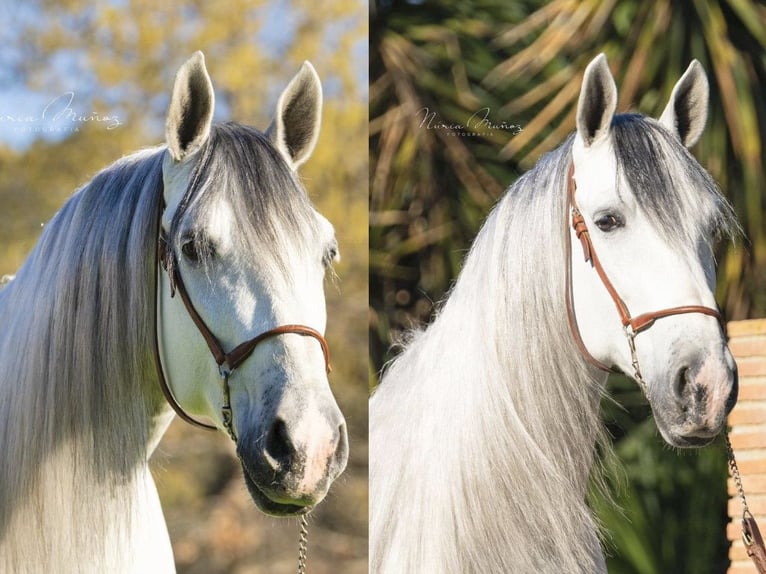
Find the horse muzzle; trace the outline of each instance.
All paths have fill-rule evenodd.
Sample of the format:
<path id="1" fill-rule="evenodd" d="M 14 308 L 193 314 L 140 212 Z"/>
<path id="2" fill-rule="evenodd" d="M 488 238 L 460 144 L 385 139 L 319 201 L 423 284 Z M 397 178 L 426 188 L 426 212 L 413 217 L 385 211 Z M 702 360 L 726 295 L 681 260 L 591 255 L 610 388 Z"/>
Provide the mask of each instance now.
<path id="1" fill-rule="evenodd" d="M 650 393 L 649 399 L 660 432 L 670 445 L 678 447 L 698 447 L 706 445 L 713 441 L 723 428 L 728 414 L 736 403 L 738 391 L 738 375 L 735 363 L 709 357 L 694 364 L 680 366 L 676 369 L 672 385 L 665 387 L 665 392 L 659 394 L 658 400 L 652 400 L 654 393 Z"/>
<path id="2" fill-rule="evenodd" d="M 243 433 L 238 443 L 237 453 L 243 468 L 246 485 L 256 505 L 265 513 L 277 516 L 284 516 L 304 514 L 309 511 L 324 498 L 331 484 L 345 469 L 348 457 L 348 440 L 345 422 L 337 409 L 325 416 L 318 414 L 305 414 L 292 423 L 284 418 L 276 416 L 266 429 Z"/>

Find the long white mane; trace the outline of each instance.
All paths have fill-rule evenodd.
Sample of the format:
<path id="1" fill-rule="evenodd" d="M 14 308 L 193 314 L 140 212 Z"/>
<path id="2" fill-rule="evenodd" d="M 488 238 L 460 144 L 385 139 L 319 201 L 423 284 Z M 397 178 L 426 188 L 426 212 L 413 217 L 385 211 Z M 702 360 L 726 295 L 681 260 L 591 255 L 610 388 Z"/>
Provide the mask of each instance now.
<path id="1" fill-rule="evenodd" d="M 149 279 L 153 270 L 157 210 L 162 197 L 161 165 L 164 147 L 139 152 L 115 163 L 74 194 L 47 226 L 34 251 L 13 280 L 0 290 L 0 438 L 0 572 L 24 572 L 30 563 L 46 563 L 45 555 L 59 556 L 62 549 L 84 553 L 59 566 L 69 573 L 87 569 L 87 551 L 102 556 L 109 537 L 107 526 L 115 520 L 108 508 L 115 503 L 130 517 L 129 486 L 145 473 L 152 414 L 159 412 L 159 396 L 151 350 L 151 302 L 154 295 Z M 130 527 L 118 522 L 115 529 Z"/>
<path id="2" fill-rule="evenodd" d="M 584 498 L 598 445 L 606 445 L 598 410 L 603 379 L 597 380 L 578 352 L 568 330 L 565 307 L 565 178 L 571 155 L 571 139 L 516 182 L 489 217 L 474 244 L 452 293 L 429 330 L 414 335 L 403 354 L 389 366 L 370 408 L 373 455 L 371 462 L 371 568 L 377 573 L 412 572 L 594 572 L 602 560 L 593 519 Z"/>

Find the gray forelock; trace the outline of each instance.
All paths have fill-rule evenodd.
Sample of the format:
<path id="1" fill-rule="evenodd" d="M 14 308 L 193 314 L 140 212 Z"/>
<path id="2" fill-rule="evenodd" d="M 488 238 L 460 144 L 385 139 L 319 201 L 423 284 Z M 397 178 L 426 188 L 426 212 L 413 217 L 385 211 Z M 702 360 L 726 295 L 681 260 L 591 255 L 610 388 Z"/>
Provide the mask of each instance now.
<path id="1" fill-rule="evenodd" d="M 171 241 L 176 240 L 183 220 L 188 216 L 193 218 L 192 229 L 202 231 L 219 201 L 227 201 L 235 215 L 232 237 L 241 254 L 257 253 L 260 261 L 269 260 L 278 265 L 282 271 L 288 272 L 286 252 L 297 249 L 305 253 L 311 249 L 319 232 L 319 225 L 310 201 L 296 175 L 264 134 L 253 128 L 234 123 L 223 123 L 213 126 L 209 140 L 201 151 L 188 188 L 174 216 L 171 226 Z"/>
<path id="2" fill-rule="evenodd" d="M 736 233 L 737 227 L 734 212 L 719 190 L 714 180 L 679 141 L 656 121 L 638 114 L 621 114 L 614 117 L 611 130 L 619 175 L 623 176 L 639 205 L 667 239 L 676 245 L 689 247 L 701 239 L 708 241 L 718 234 L 731 235 Z"/>

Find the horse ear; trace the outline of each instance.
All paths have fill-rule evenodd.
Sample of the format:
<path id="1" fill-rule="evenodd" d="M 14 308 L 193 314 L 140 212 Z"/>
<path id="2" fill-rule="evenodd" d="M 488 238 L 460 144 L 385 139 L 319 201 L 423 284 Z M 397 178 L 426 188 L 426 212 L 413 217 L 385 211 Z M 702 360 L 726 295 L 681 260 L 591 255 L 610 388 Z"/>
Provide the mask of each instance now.
<path id="1" fill-rule="evenodd" d="M 176 75 L 166 122 L 166 140 L 171 154 L 174 160 L 181 161 L 199 149 L 209 137 L 214 107 L 214 93 L 212 84 L 205 66 L 204 55 L 198 50 L 181 66 Z"/>
<path id="2" fill-rule="evenodd" d="M 321 120 L 322 98 L 321 82 L 313 66 L 307 60 L 282 93 L 278 101 L 275 117 L 266 133 L 271 141 L 282 154 L 293 169 L 297 169 L 311 154 L 318 138 Z"/>
<path id="3" fill-rule="evenodd" d="M 617 101 L 617 91 L 615 83 L 608 66 L 606 56 L 602 53 L 590 62 L 585 71 L 578 104 L 576 124 L 578 133 L 587 148 L 607 135 L 616 109 Z"/>
<path id="4" fill-rule="evenodd" d="M 707 77 L 701 64 L 695 58 L 674 87 L 668 103 L 659 120 L 664 126 L 677 136 L 683 145 L 688 148 L 693 146 L 699 139 L 704 129 L 707 117 L 708 109 L 709 87 Z"/>

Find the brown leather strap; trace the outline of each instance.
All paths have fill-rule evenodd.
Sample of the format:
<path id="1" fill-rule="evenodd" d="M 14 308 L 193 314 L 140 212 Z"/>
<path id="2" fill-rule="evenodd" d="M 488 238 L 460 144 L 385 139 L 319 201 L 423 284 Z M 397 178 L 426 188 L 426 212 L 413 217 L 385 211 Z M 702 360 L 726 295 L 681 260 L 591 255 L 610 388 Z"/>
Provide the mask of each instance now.
<path id="1" fill-rule="evenodd" d="M 745 511 L 742 521 L 743 539 L 748 556 L 750 556 L 757 569 L 760 574 L 766 574 L 766 548 L 758 526 L 751 512 Z"/>
<path id="2" fill-rule="evenodd" d="M 572 211 L 572 226 L 575 230 L 577 238 L 580 240 L 586 262 L 590 262 L 607 290 L 615 305 L 624 326 L 630 318 L 630 314 L 625 303 L 624 303 L 609 279 L 593 247 L 588 229 L 583 217 L 575 201 L 574 196 L 570 196 L 570 200 Z"/>
<path id="3" fill-rule="evenodd" d="M 607 372 L 614 372 L 614 370 L 592 356 L 582 339 L 574 311 L 573 300 L 573 282 L 571 277 L 572 259 L 572 245 L 569 227 L 565 227 L 565 234 L 566 262 L 565 271 L 565 299 L 568 323 L 571 334 L 580 352 L 587 362 L 594 366 L 598 369 Z M 574 166 L 571 163 L 567 174 L 568 188 L 568 199 L 566 203 L 566 212 L 564 220 L 568 221 L 572 207 Z M 586 252 L 586 244 L 582 245 L 587 262 L 589 259 L 590 252 L 589 250 L 590 244 L 588 241 Z"/>
<path id="4" fill-rule="evenodd" d="M 177 261 L 170 266 L 169 274 L 172 278 L 171 282 L 174 286 L 175 290 L 180 296 L 183 303 L 189 315 L 208 346 L 218 366 L 223 364 L 226 359 L 226 354 L 217 339 L 212 333 L 199 314 L 190 299 L 182 278 L 177 269 Z"/>
<path id="5" fill-rule="evenodd" d="M 592 244 L 588 228 L 584 218 L 577 205 L 575 197 L 576 185 L 574 178 L 574 165 L 572 161 L 569 167 L 567 177 L 567 216 L 571 210 L 571 224 L 581 244 L 585 261 L 590 262 L 610 296 L 617 310 L 624 328 L 630 329 L 629 333 L 631 337 L 638 333 L 651 327 L 657 319 L 681 314 L 696 313 L 708 315 L 716 318 L 725 332 L 725 321 L 720 311 L 705 306 L 691 305 L 674 307 L 645 313 L 632 318 L 627 306 L 608 277 Z M 593 357 L 584 345 L 577 325 L 572 302 L 571 267 L 571 244 L 569 230 L 567 230 L 567 270 L 566 279 L 568 284 L 566 302 L 569 326 L 578 347 L 588 362 L 602 370 L 613 372 L 614 371 Z"/>
<path id="6" fill-rule="evenodd" d="M 172 264 L 169 272 L 172 276 L 175 287 L 189 315 L 208 346 L 218 366 L 225 368 L 231 373 L 250 356 L 258 344 L 267 339 L 280 335 L 290 333 L 313 337 L 319 342 L 322 349 L 327 373 L 331 372 L 329 349 L 325 338 L 316 330 L 308 326 L 293 324 L 283 325 L 262 333 L 238 345 L 230 352 L 226 353 L 219 341 L 206 324 L 195 308 L 189 296 L 176 264 Z"/>
<path id="7" fill-rule="evenodd" d="M 704 306 L 689 305 L 669 308 L 658 311 L 645 313 L 630 319 L 628 323 L 635 333 L 641 332 L 651 326 L 656 319 L 667 317 L 673 315 L 696 313 L 708 315 L 717 319 L 723 330 L 725 330 L 725 322 L 722 314 L 718 311 Z"/>
<path id="8" fill-rule="evenodd" d="M 326 367 L 326 371 L 329 375 L 332 369 L 330 362 L 329 348 L 325 339 L 319 332 L 312 328 L 307 326 L 295 324 L 288 324 L 274 328 L 259 335 L 239 345 L 226 355 L 225 363 L 233 370 L 249 357 L 259 343 L 269 338 L 284 334 L 296 334 L 313 337 L 319 342 L 322 349 Z"/>
<path id="9" fill-rule="evenodd" d="M 162 236 L 162 228 L 161 221 L 164 208 L 163 202 L 160 202 L 157 215 L 156 232 L 158 239 L 156 246 L 154 269 L 153 310 L 153 320 L 154 324 L 153 335 L 153 350 L 159 384 L 166 401 L 180 418 L 190 424 L 208 430 L 217 430 L 216 426 L 202 422 L 190 416 L 181 406 L 175 398 L 169 386 L 164 373 L 159 346 L 159 331 L 158 300 L 160 296 L 159 289 L 159 268 L 160 264 L 167 269 L 167 252 L 166 245 Z M 175 288 L 171 281 L 171 294 Z"/>

